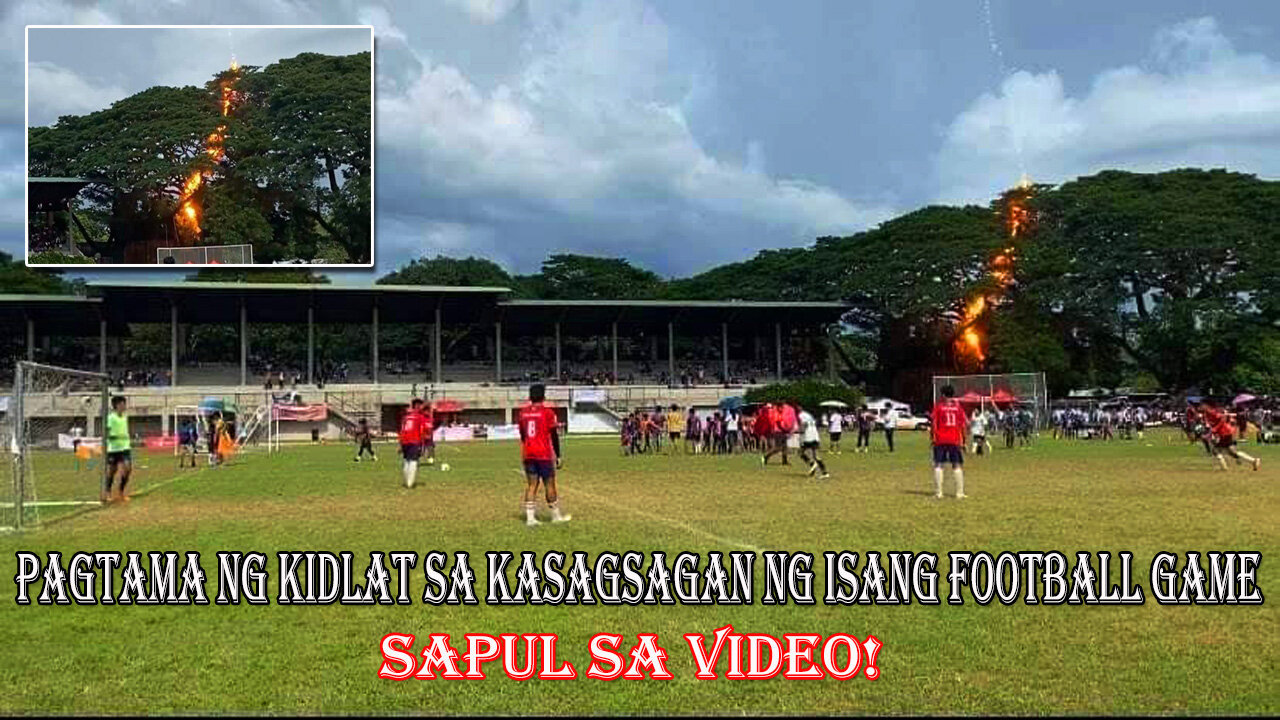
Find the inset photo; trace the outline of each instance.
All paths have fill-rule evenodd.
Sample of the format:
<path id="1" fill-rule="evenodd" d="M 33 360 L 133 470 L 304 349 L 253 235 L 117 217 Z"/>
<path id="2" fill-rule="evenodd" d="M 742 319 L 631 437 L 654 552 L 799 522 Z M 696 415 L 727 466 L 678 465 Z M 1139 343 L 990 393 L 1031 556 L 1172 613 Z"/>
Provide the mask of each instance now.
<path id="1" fill-rule="evenodd" d="M 300 264 L 334 267 L 371 267 L 374 260 L 373 27 L 364 26 L 31 26 L 26 27 L 27 227 L 26 264 L 40 267 L 76 264 L 126 267 Z"/>

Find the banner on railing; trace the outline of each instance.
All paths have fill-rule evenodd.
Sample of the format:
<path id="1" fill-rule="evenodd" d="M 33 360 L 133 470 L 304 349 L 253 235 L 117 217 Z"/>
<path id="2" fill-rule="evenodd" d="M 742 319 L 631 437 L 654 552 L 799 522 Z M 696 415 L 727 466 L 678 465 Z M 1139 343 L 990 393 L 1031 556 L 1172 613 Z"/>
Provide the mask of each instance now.
<path id="1" fill-rule="evenodd" d="M 75 449 L 75 440 L 79 440 L 81 445 L 89 447 L 101 447 L 101 437 L 77 437 L 73 435 L 65 433 L 58 433 L 58 448 L 62 450 L 71 450 Z"/>
<path id="2" fill-rule="evenodd" d="M 447 426 L 436 428 L 433 433 L 433 437 L 436 442 L 448 442 L 469 441 L 474 439 L 474 432 L 472 426 Z"/>
<path id="3" fill-rule="evenodd" d="M 321 403 L 310 405 L 273 405 L 273 419 L 284 421 L 298 421 L 309 422 L 326 420 L 328 413 L 328 404 Z"/>
<path id="4" fill-rule="evenodd" d="M 487 439 L 492 440 L 510 440 L 519 438 L 519 430 L 517 425 L 503 425 L 489 426 L 487 430 Z"/>
<path id="5" fill-rule="evenodd" d="M 605 404 L 608 399 L 608 395 L 607 391 L 597 388 L 587 388 L 583 389 L 574 389 L 572 397 L 575 406 L 586 404 Z"/>

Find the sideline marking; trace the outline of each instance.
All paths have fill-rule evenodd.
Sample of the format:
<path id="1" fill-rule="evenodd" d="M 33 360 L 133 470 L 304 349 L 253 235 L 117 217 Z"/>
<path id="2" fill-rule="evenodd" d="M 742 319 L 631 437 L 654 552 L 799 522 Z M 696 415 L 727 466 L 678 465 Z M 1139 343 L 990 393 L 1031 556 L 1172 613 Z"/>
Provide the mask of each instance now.
<path id="1" fill-rule="evenodd" d="M 627 505 L 618 504 L 596 494 L 586 491 L 575 485 L 572 495 L 584 497 L 592 501 L 614 509 L 630 513 L 653 522 L 664 524 L 722 545 L 728 545 L 748 550 L 759 555 L 763 554 L 764 550 L 751 544 L 716 535 L 697 527 L 675 519 L 649 513 Z M 525 472 L 514 468 L 513 471 L 524 478 Z"/>

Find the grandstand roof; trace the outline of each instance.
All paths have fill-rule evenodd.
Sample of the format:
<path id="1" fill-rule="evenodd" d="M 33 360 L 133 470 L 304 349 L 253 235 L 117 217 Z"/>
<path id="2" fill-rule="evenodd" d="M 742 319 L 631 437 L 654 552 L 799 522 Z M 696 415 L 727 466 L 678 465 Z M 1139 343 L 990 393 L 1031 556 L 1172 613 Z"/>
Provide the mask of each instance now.
<path id="1" fill-rule="evenodd" d="M 103 281 L 88 283 L 89 290 L 111 320 L 121 322 L 169 322 L 171 303 L 178 305 L 179 322 L 238 323 L 241 300 L 246 305 L 249 322 L 305 323 L 309 306 L 317 323 L 368 323 L 376 305 L 381 323 L 433 322 L 435 309 L 439 306 L 444 324 L 503 322 L 504 332 L 546 334 L 555 321 L 571 329 L 606 332 L 614 321 L 622 328 L 663 329 L 673 321 L 683 330 L 718 331 L 722 322 L 738 328 L 750 325 L 771 333 L 775 321 L 790 325 L 819 325 L 837 322 L 850 306 L 836 302 L 686 301 L 671 300 L 531 300 L 510 298 L 508 287 L 450 287 L 444 286 L 210 282 Z"/>
<path id="2" fill-rule="evenodd" d="M 17 333 L 18 337 L 25 333 L 25 321 L 31 318 L 37 325 L 37 332 L 44 333 L 56 330 L 58 335 L 79 336 L 96 336 L 100 330 L 102 300 L 71 295 L 0 294 L 0 331 Z M 126 329 L 122 323 L 109 323 L 108 332 L 114 334 L 123 334 Z"/>
<path id="3" fill-rule="evenodd" d="M 431 322 L 438 306 L 447 322 L 473 322 L 483 320 L 498 297 L 509 293 L 510 289 L 499 287 L 456 287 L 393 285 L 357 286 L 334 284 L 210 282 L 90 282 L 90 291 L 103 298 L 108 315 L 131 322 L 169 322 L 171 302 L 177 304 L 180 322 L 239 322 L 240 300 L 245 302 L 249 322 L 305 322 L 308 308 L 313 307 L 316 323 L 369 323 L 373 307 L 378 306 L 380 322 Z"/>
<path id="4" fill-rule="evenodd" d="M 663 330 L 668 322 L 675 322 L 684 330 L 695 328 L 718 330 L 722 322 L 734 326 L 749 325 L 766 327 L 776 322 L 792 325 L 817 325 L 837 322 L 850 306 L 836 302 L 700 301 L 661 300 L 536 300 L 510 299 L 498 303 L 498 313 L 505 326 L 512 325 L 517 332 L 522 325 L 545 332 L 545 326 L 558 321 L 565 325 L 607 328 L 614 322 L 629 328 L 642 327 Z"/>

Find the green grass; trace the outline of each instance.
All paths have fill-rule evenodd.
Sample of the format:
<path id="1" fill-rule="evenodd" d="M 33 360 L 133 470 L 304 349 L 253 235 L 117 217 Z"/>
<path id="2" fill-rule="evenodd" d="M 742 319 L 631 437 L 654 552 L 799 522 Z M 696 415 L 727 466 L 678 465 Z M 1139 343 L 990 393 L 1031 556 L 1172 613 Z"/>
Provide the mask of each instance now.
<path id="1" fill-rule="evenodd" d="M 619 457 L 615 441 L 570 438 L 560 482 L 571 524 L 527 529 L 520 522 L 517 448 L 509 443 L 450 445 L 440 450 L 452 473 L 423 471 L 415 490 L 402 490 L 392 446 L 379 446 L 382 463 L 353 465 L 348 446 L 290 448 L 276 456 L 245 456 L 224 469 L 189 471 L 177 481 L 170 455 L 147 456 L 138 480 L 152 489 L 129 504 L 81 514 L 24 534 L 0 537 L 0 577 L 14 577 L 16 550 L 199 550 L 214 586 L 218 550 L 258 550 L 272 556 L 277 550 L 426 551 L 468 550 L 482 579 L 485 550 L 605 550 L 726 551 L 750 547 L 821 552 L 828 549 L 946 551 L 953 550 L 1132 550 L 1136 580 L 1149 590 L 1146 569 L 1157 551 L 1252 549 L 1264 553 L 1258 582 L 1270 602 L 1253 607 L 1127 607 L 963 606 L 527 607 L 279 607 L 17 607 L 10 583 L 0 606 L 0 713 L 626 713 L 1280 713 L 1280 528 L 1280 451 L 1247 447 L 1265 458 L 1262 471 L 1213 472 L 1203 452 L 1160 434 L 1111 445 L 1041 441 L 1034 449 L 968 459 L 966 501 L 932 501 L 925 439 L 901 432 L 899 452 L 827 457 L 834 477 L 827 484 L 808 479 L 798 466 L 761 468 L 756 457 Z M 378 680 L 383 634 L 558 632 L 561 656 L 586 671 L 588 638 L 602 632 L 657 632 L 670 655 L 671 681 L 510 681 L 492 664 L 486 682 Z M 697 681 L 682 633 L 711 631 L 728 622 L 741 632 L 876 634 L 882 641 L 879 681 Z"/>

